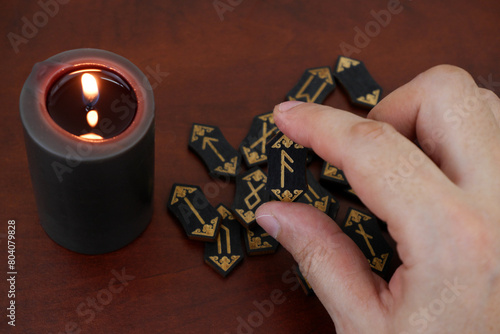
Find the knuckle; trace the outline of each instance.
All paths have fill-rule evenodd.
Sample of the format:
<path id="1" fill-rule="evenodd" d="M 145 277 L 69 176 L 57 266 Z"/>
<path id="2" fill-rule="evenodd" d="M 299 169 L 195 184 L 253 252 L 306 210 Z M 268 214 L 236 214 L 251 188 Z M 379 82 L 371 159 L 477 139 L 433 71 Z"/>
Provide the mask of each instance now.
<path id="1" fill-rule="evenodd" d="M 445 64 L 441 65 L 438 65 L 425 72 L 428 75 L 432 77 L 444 77 L 450 81 L 450 83 L 454 83 L 466 81 L 467 82 L 474 81 L 470 74 L 465 70 L 459 67 L 452 65 Z"/>
<path id="2" fill-rule="evenodd" d="M 364 141 L 369 140 L 373 140 L 382 141 L 387 140 L 393 137 L 396 132 L 394 128 L 389 124 L 384 122 L 370 121 L 365 121 L 354 124 L 351 128 L 350 132 L 353 138 L 362 140 Z"/>
<path id="3" fill-rule="evenodd" d="M 478 88 L 477 94 L 479 98 L 487 102 L 494 102 L 499 103 L 500 101 L 499 97 L 491 90 L 486 88 L 480 88 L 482 87 Z"/>
<path id="4" fill-rule="evenodd" d="M 437 65 L 422 73 L 415 78 L 416 83 L 426 92 L 439 95 L 448 94 L 455 94 L 458 98 L 464 94 L 468 95 L 472 86 L 478 88 L 472 76 L 465 70 L 456 66 L 450 65 Z"/>

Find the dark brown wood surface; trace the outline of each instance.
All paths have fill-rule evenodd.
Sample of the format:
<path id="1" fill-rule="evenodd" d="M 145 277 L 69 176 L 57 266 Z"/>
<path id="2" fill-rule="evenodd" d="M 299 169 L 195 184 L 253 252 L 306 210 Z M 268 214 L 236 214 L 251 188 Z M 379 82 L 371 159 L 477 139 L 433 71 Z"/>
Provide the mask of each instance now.
<path id="1" fill-rule="evenodd" d="M 7 325 L 7 285 L 4 278 L 0 286 L 0 333 L 237 333 L 241 320 L 256 325 L 251 331 L 240 329 L 239 333 L 331 333 L 334 325 L 317 297 L 306 297 L 300 288 L 296 289 L 290 254 L 281 247 L 275 255 L 247 258 L 225 280 L 203 262 L 203 244 L 188 240 L 180 226 L 166 210 L 167 197 L 173 182 L 196 184 L 205 189 L 212 204 L 223 203 L 230 207 L 235 184 L 217 183 L 211 179 L 201 161 L 187 149 L 189 131 L 193 122 L 218 125 L 235 149 L 244 138 L 254 116 L 271 110 L 296 83 L 307 68 L 334 65 L 343 42 L 357 48 L 350 56 L 361 59 L 387 94 L 433 65 L 448 63 L 464 67 L 479 82 L 494 82 L 493 89 L 499 90 L 500 70 L 498 37 L 500 14 L 500 1 L 401 1 L 401 10 L 377 24 L 373 13 L 388 10 L 388 1 L 195 0 L 185 1 L 61 1 L 48 0 L 34 1 L 3 1 L 0 16 L 1 48 L 0 83 L 0 149 L 0 277 L 5 277 L 7 270 L 7 221 L 15 218 L 17 267 L 16 296 L 16 328 Z M 48 238 L 39 224 L 28 170 L 17 100 L 23 84 L 35 63 L 62 51 L 82 47 L 107 49 L 128 58 L 148 75 L 154 88 L 156 107 L 156 170 L 153 220 L 148 228 L 135 242 L 116 252 L 98 256 L 83 256 L 61 248 Z M 350 106 L 345 93 L 339 87 L 324 103 L 366 116 L 366 111 Z M 272 299 L 278 302 L 261 314 L 256 304 Z M 129 277 L 125 287 L 112 278 L 123 270 Z M 349 203 L 343 199 L 337 220 L 342 221 Z M 34 20 L 40 26 L 30 31 L 25 24 Z M 220 16 L 215 8 L 217 4 L 227 9 Z M 15 34 L 20 44 L 13 46 L 10 40 Z M 366 32 L 368 37 L 360 38 L 358 31 Z M 40 3 L 53 4 L 44 10 Z M 97 299 L 97 307 L 87 306 Z"/>

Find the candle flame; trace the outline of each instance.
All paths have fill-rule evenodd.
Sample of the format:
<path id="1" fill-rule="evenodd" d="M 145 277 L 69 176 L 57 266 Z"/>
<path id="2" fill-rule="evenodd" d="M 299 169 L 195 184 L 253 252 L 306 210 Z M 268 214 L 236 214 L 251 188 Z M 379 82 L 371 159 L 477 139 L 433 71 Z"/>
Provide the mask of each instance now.
<path id="1" fill-rule="evenodd" d="M 93 105 L 97 100 L 99 96 L 99 92 L 97 82 L 93 75 L 92 75 L 88 73 L 84 73 L 81 78 L 81 81 L 83 93 L 86 100 L 89 105 Z"/>
<path id="2" fill-rule="evenodd" d="M 103 138 L 103 137 L 94 133 L 88 133 L 86 134 L 80 135 L 81 138 L 92 139 L 98 140 L 102 140 Z"/>
<path id="3" fill-rule="evenodd" d="M 96 110 L 90 110 L 87 114 L 86 118 L 88 123 L 92 128 L 96 126 L 98 122 L 99 118 L 98 113 Z"/>

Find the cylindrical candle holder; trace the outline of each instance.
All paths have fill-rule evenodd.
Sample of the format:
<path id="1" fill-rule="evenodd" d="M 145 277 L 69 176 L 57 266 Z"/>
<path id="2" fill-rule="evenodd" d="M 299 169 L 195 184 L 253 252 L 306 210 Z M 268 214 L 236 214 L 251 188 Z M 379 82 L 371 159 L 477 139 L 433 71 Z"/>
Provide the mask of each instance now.
<path id="1" fill-rule="evenodd" d="M 130 243 L 145 230 L 152 217 L 152 207 L 154 168 L 154 99 L 151 86 L 146 77 L 136 66 L 126 59 L 113 53 L 95 49 L 78 49 L 61 53 L 35 65 L 22 90 L 20 98 L 20 113 L 23 126 L 30 173 L 41 225 L 50 238 L 60 245 L 73 251 L 86 254 L 99 254 L 114 251 Z"/>

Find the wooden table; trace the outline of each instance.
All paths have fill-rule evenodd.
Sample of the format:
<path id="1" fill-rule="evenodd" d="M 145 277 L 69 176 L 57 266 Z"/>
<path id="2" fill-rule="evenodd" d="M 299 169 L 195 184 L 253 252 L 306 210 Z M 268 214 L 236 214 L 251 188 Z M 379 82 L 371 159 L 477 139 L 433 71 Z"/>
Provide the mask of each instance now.
<path id="1" fill-rule="evenodd" d="M 0 332 L 45 333 L 331 333 L 334 325 L 317 297 L 307 297 L 297 287 L 292 275 L 293 259 L 283 247 L 274 255 L 248 258 L 225 280 L 203 263 L 203 244 L 187 240 L 180 226 L 166 210 L 167 197 L 174 181 L 206 186 L 212 182 L 220 192 L 209 201 L 214 205 L 220 202 L 231 205 L 235 185 L 214 183 L 199 160 L 186 149 L 191 122 L 218 125 L 233 146 L 237 147 L 247 132 L 253 116 L 271 110 L 295 84 L 306 68 L 333 65 L 342 50 L 363 61 L 387 94 L 431 66 L 443 63 L 455 64 L 468 70 L 477 81 L 499 91 L 500 71 L 498 33 L 500 1 L 403 1 L 395 7 L 392 1 L 293 1 L 287 0 L 123 1 L 89 2 L 42 0 L 43 6 L 34 1 L 4 1 L 1 12 L 2 52 L 0 56 L 1 106 L 0 241 L 1 269 L 7 273 L 7 221 L 16 220 L 16 328 L 8 327 L 6 315 L 8 287 L 4 278 L 0 284 L 1 316 Z M 58 246 L 48 238 L 39 224 L 29 176 L 21 123 L 18 112 L 18 99 L 23 84 L 35 63 L 62 51 L 82 47 L 92 47 L 110 50 L 127 58 L 149 75 L 156 99 L 156 168 L 153 220 L 148 228 L 135 242 L 116 252 L 98 256 L 79 255 Z M 341 89 L 337 89 L 324 103 L 366 116 L 365 111 L 352 107 Z M 262 312 L 256 305 L 281 293 L 281 302 Z M 348 205 L 363 206 L 343 200 L 338 218 L 342 220 Z"/>

